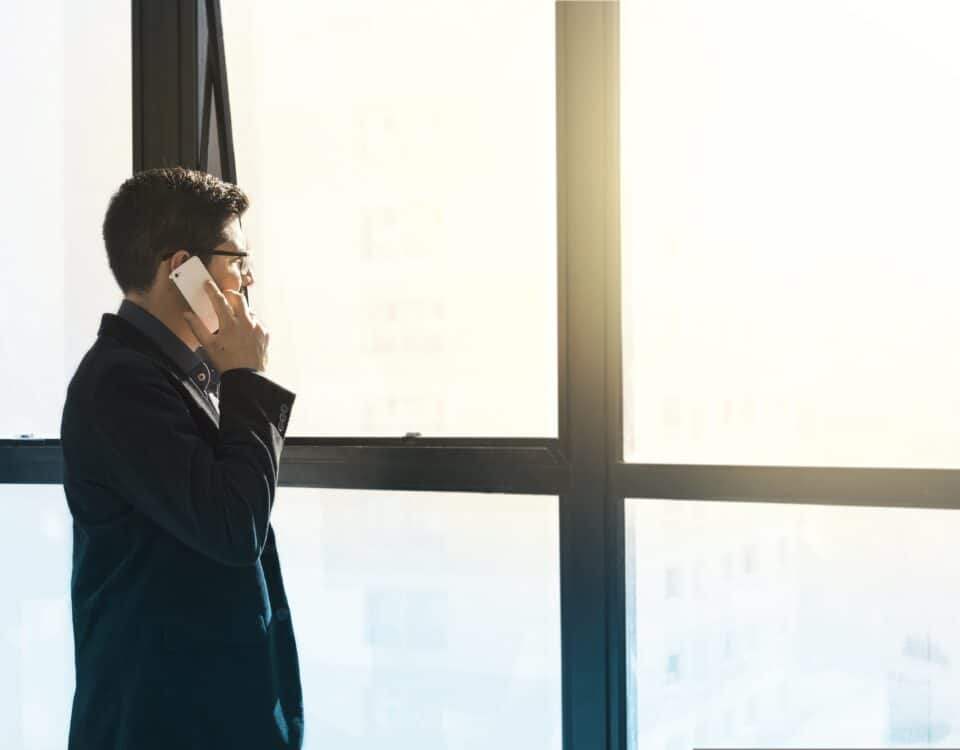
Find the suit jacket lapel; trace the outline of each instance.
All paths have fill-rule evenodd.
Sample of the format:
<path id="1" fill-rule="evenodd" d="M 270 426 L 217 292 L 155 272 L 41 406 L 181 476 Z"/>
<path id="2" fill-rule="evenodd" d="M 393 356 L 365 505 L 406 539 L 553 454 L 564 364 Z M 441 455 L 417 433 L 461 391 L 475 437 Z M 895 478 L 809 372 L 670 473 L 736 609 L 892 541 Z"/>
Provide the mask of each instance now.
<path id="1" fill-rule="evenodd" d="M 215 432 L 219 432 L 219 413 L 199 388 L 152 340 L 131 323 L 112 313 L 103 313 L 98 336 L 106 334 L 137 351 L 153 359 L 164 368 L 168 375 L 207 418 L 208 424 Z"/>

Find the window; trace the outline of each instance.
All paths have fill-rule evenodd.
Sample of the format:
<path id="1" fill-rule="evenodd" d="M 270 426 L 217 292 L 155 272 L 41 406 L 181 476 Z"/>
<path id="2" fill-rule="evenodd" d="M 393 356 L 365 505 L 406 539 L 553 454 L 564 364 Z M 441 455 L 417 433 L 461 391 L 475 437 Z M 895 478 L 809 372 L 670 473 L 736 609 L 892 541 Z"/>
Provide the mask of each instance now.
<path id="1" fill-rule="evenodd" d="M 960 515 L 951 510 L 837 507 L 644 499 L 627 501 L 629 535 L 626 552 L 635 574 L 627 583 L 627 645 L 635 671 L 627 706 L 635 749 L 649 746 L 674 722 L 696 725 L 724 712 L 730 701 L 743 716 L 725 735 L 697 737 L 702 746 L 749 747 L 751 738 L 763 736 L 766 747 L 885 747 L 908 743 L 954 745 L 958 739 L 957 707 L 960 655 L 960 605 L 951 594 L 960 573 L 954 550 L 960 529 Z M 755 576 L 752 587 L 739 595 L 724 581 L 703 601 L 688 610 L 683 627 L 691 637 L 714 636 L 724 658 L 714 664 L 688 665 L 697 678 L 685 682 L 679 696 L 665 688 L 661 674 L 648 671 L 658 652 L 669 677 L 689 668 L 662 638 L 676 627 L 666 608 L 647 605 L 662 579 L 641 561 L 661 555 L 687 555 L 691 560 L 728 540 L 760 544 L 772 530 L 788 538 L 795 553 L 792 570 L 773 568 Z M 687 518 L 668 511 L 679 502 L 695 513 Z M 770 710 L 758 706 L 758 696 L 770 695 Z"/>
<path id="2" fill-rule="evenodd" d="M 297 642 L 311 747 L 373 746 L 436 747 L 560 748 L 560 611 L 557 500 L 552 497 L 509 495 L 321 490 L 281 487 L 272 516 Z"/>
<path id="3" fill-rule="evenodd" d="M 323 603 L 294 610 L 304 678 L 309 724 L 327 744 L 495 745 L 560 746 L 558 599 L 550 581 L 563 570 L 565 742 L 573 748 L 655 747 L 766 744 L 956 744 L 955 621 L 949 598 L 948 512 L 797 506 L 798 487 L 819 486 L 819 468 L 783 474 L 769 496 L 755 490 L 761 465 L 953 467 L 957 359 L 942 342 L 954 326 L 952 206 L 957 203 L 954 11 L 947 4 L 833 3 L 574 2 L 361 4 L 293 2 L 281 17 L 257 2 L 231 1 L 224 10 L 239 180 L 254 198 L 244 225 L 257 259 L 253 305 L 272 328 L 294 334 L 271 348 L 271 369 L 299 395 L 291 436 L 437 436 L 446 456 L 449 436 L 559 436 L 556 466 L 533 465 L 545 498 L 284 488 L 275 517 L 290 599 Z M 43 266 L 89 331 L 74 335 L 60 309 L 40 319 L 45 371 L 8 370 L 6 388 L 25 395 L 6 414 L 8 432 L 55 435 L 59 391 L 117 292 L 107 269 L 83 276 L 65 237 L 97 237 L 105 200 L 129 168 L 109 177 L 91 141 L 109 133 L 112 155 L 130 153 L 123 118 L 129 32 L 68 7 L 38 14 L 17 7 L 9 43 L 14 95 L 48 116 L 34 83 L 70 81 L 68 97 L 92 80 L 119 93 L 107 122 L 64 108 L 65 131 L 66 171 L 95 158 L 88 189 L 64 204 L 64 217 L 91 217 L 89 228 L 60 232 L 56 218 L 42 227 L 65 252 L 64 270 Z M 55 475 L 50 445 L 0 447 L 2 476 Z M 332 479 L 357 483 L 371 457 L 393 461 L 405 448 L 350 444 Z M 299 444 L 287 463 L 315 486 L 328 480 L 316 468 L 341 446 Z M 610 635 L 621 622 L 620 591 L 604 579 L 626 528 L 627 642 Z M 893 471 L 894 486 L 915 486 L 919 504 L 946 493 L 943 473 Z M 60 64 L 55 44 L 95 29 L 100 44 L 63 43 L 113 76 L 85 77 L 85 67 Z M 622 394 L 626 467 L 610 445 L 608 471 L 596 471 L 597 447 L 616 425 Z M 532 511 L 508 543 L 510 567 L 498 567 L 506 507 Z M 664 605 L 665 567 L 688 571 L 685 593 Z M 45 604 L 13 604 L 33 627 L 58 607 L 54 590 Z M 693 475 L 722 477 L 697 503 L 686 500 Z M 522 689 L 525 726 L 499 710 Z M 605 303 L 622 291 L 623 341 Z M 14 289 L 6 316 L 19 320 L 30 294 Z M 57 159 L 56 130 L 42 125 L 35 138 Z M 890 502 L 888 487 L 862 491 L 857 502 Z M 97 212 L 79 209 L 104 176 Z M 622 355 L 626 391 L 610 395 Z M 2 341 L 9 360 L 32 338 Z M 734 479 L 707 464 L 745 464 Z M 16 212 L 42 205 L 13 194 Z M 622 240 L 622 279 L 610 281 Z M 422 451 L 398 461 L 417 472 Z M 843 480 L 878 475 L 839 468 Z M 625 675 L 628 727 L 619 717 Z M 354 543 L 359 533 L 381 541 L 369 548 Z M 859 619 L 838 620 L 855 600 Z M 423 463 L 430 483 L 444 472 Z M 910 554 L 890 554 L 893 539 Z"/>
<path id="4" fill-rule="evenodd" d="M 61 3 L 6 3 L 0 28 L 0 64 L 4 70 L 0 91 L 8 106 L 0 124 L 0 138 L 4 143 L 4 179 L 0 184 L 0 198 L 6 218 L 0 238 L 4 282 L 0 296 L 0 319 L 5 323 L 0 340 L 0 392 L 5 394 L 0 416 L 0 438 L 59 436 L 60 419 L 67 383 L 96 334 L 103 311 L 115 312 L 122 296 L 107 264 L 100 228 L 110 195 L 131 172 L 132 136 L 131 117 L 130 2 L 106 0 L 93 4 Z"/>
<path id="5" fill-rule="evenodd" d="M 956 4 L 860 0 L 799 2 L 624 0 L 620 5 L 621 144 L 625 399 L 625 454 L 628 461 L 658 463 L 959 468 L 956 425 L 960 414 L 960 352 L 950 343 L 960 325 L 960 307 L 955 303 L 960 227 L 954 219 L 960 199 L 960 143 L 955 136 L 960 126 L 960 50 L 950 32 L 960 21 Z"/>
<path id="6" fill-rule="evenodd" d="M 69 575 L 72 550 L 72 522 L 60 485 L 34 485 L 0 484 L 0 503 L 9 510 L 15 505 L 16 511 L 5 514 L 5 542 L 0 547 L 0 567 L 3 571 L 3 595 L 0 604 L 0 692 L 5 698 L 0 704 L 0 746 L 7 748 L 64 747 L 67 738 L 75 681 Z"/>
<path id="7" fill-rule="evenodd" d="M 222 3 L 238 182 L 251 194 L 252 206 L 242 224 L 258 260 L 249 301 L 270 329 L 284 332 L 271 338 L 271 372 L 299 396 L 287 435 L 399 437 L 414 431 L 426 436 L 556 437 L 557 433 L 556 90 L 554 2 L 484 2 L 298 2 L 275 7 L 250 0 Z"/>

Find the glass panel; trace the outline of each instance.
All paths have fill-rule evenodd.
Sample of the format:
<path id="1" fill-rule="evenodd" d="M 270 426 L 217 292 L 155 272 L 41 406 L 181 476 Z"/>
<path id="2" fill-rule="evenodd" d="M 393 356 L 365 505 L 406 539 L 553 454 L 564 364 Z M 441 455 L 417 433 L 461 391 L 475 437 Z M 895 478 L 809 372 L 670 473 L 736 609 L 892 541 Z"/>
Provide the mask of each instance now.
<path id="1" fill-rule="evenodd" d="M 561 748 L 560 620 L 557 498 L 553 497 L 320 490 L 281 487 L 272 516 L 299 652 L 305 704 L 306 747 L 427 749 L 434 748 Z"/>
<path id="2" fill-rule="evenodd" d="M 0 747 L 16 750 L 43 750 L 66 747 L 75 680 L 70 593 L 70 573 L 72 561 L 72 522 L 61 485 L 22 485 L 0 484 L 0 503 L 4 508 L 4 542 L 0 547 L 0 674 Z"/>
<path id="3" fill-rule="evenodd" d="M 29 434 L 38 437 L 58 437 L 66 384 L 96 335 L 102 313 L 115 311 L 122 297 L 108 266 L 100 229 L 110 195 L 130 173 L 132 153 L 130 39 L 130 1 L 104 0 L 96 3 L 5 3 L 0 28 L 0 100 L 12 104 L 0 121 L 0 139 L 4 144 L 4 179 L 0 185 L 0 199 L 6 220 L 0 238 L 0 319 L 5 323 L 0 342 L 0 438 Z"/>
<path id="4" fill-rule="evenodd" d="M 621 7 L 622 210 L 626 458 L 637 462 L 940 467 L 958 467 L 960 350 L 950 341 L 960 322 L 955 290 L 958 271 L 960 173 L 960 50 L 953 32 L 960 23 L 957 3 L 859 0 L 766 1 L 622 0 Z"/>
<path id="5" fill-rule="evenodd" d="M 222 10 L 239 185 L 251 194 L 252 206 L 243 224 L 255 256 L 256 282 L 249 301 L 271 332 L 270 375 L 299 394 L 287 434 L 398 436 L 414 430 L 426 436 L 499 436 L 556 437 L 558 428 L 556 243 L 555 32 L 553 0 L 475 2 L 307 0 L 276 6 L 250 0 L 231 0 Z"/>
<path id="6" fill-rule="evenodd" d="M 823 747 L 958 746 L 960 733 L 960 605 L 953 593 L 960 575 L 955 549 L 960 529 L 960 511 L 648 500 L 626 501 L 627 618 L 629 748 L 639 750 L 679 750 L 692 747 Z"/>

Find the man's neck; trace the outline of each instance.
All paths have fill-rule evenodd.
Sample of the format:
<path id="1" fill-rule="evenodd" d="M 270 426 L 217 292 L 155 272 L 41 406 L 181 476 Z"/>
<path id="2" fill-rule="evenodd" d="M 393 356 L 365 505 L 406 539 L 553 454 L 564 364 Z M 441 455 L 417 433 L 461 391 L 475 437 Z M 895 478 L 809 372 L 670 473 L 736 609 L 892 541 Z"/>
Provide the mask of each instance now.
<path id="1" fill-rule="evenodd" d="M 137 304 L 162 322 L 193 352 L 200 346 L 200 342 L 196 338 L 182 314 L 182 308 L 176 303 L 166 298 L 162 299 L 134 292 L 125 293 L 125 299 Z"/>

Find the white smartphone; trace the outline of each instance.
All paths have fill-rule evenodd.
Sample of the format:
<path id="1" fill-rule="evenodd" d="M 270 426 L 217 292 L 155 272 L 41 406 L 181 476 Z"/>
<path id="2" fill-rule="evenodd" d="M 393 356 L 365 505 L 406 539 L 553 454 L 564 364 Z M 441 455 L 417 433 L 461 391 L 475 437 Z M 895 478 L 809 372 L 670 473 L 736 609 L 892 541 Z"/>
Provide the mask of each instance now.
<path id="1" fill-rule="evenodd" d="M 189 259 L 173 270 L 169 277 L 177 287 L 192 309 L 211 333 L 216 332 L 219 328 L 219 320 L 212 303 L 204 287 L 204 282 L 208 279 L 213 280 L 198 256 L 191 256 Z"/>

